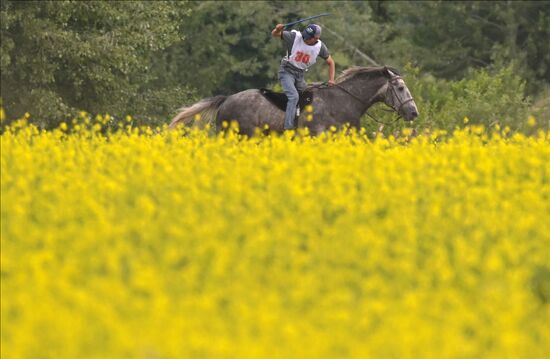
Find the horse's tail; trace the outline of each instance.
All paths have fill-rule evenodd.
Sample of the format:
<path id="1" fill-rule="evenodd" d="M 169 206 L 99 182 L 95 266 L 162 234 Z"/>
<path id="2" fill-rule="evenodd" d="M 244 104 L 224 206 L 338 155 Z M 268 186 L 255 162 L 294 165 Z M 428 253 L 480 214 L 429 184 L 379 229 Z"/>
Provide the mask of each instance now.
<path id="1" fill-rule="evenodd" d="M 180 123 L 187 124 L 193 120 L 194 116 L 200 113 L 202 115 L 200 123 L 205 123 L 203 119 L 206 119 L 208 123 L 214 116 L 217 112 L 222 103 L 228 98 L 221 95 L 213 97 L 204 99 L 194 104 L 189 107 L 184 107 L 178 110 L 180 111 L 172 120 L 169 126 L 170 130 L 174 128 Z"/>

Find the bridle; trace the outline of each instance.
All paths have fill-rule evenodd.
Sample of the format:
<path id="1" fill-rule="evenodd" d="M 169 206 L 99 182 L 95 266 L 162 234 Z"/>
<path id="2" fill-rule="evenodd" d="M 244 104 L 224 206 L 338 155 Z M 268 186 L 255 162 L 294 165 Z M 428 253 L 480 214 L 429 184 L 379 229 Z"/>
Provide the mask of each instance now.
<path id="1" fill-rule="evenodd" d="M 397 117 L 390 124 L 395 122 L 401 118 L 400 111 L 404 105 L 414 100 L 411 95 L 411 98 L 404 101 L 401 101 L 394 87 L 398 84 L 398 80 L 402 79 L 402 77 L 397 75 L 391 77 L 388 81 L 388 85 L 386 90 L 385 99 L 391 98 L 391 104 L 389 104 L 384 101 L 385 105 L 392 109 L 382 109 L 385 111 L 391 112 L 392 110 L 397 113 Z M 340 85 L 335 83 L 334 86 L 340 89 L 348 94 L 362 104 L 365 104 L 365 101 Z M 376 122 L 385 125 L 389 124 L 378 120 L 373 116 L 369 114 L 367 109 L 366 114 Z M 393 99 L 397 99 L 399 102 L 397 107 L 393 100 Z M 367 108 L 371 106 L 373 101 L 372 100 L 367 104 Z M 393 97 L 387 97 L 391 90 Z"/>
<path id="2" fill-rule="evenodd" d="M 399 102 L 399 107 L 395 108 L 395 104 L 393 104 L 393 100 L 391 107 L 399 114 L 400 111 L 403 106 L 408 103 L 415 100 L 411 97 L 407 100 L 402 102 L 399 98 L 394 86 L 398 85 L 398 80 L 402 79 L 402 77 L 400 76 L 392 76 L 388 81 L 388 87 L 386 91 L 386 100 L 388 97 L 388 91 L 389 93 L 390 89 L 394 96 L 390 98 L 396 98 Z"/>

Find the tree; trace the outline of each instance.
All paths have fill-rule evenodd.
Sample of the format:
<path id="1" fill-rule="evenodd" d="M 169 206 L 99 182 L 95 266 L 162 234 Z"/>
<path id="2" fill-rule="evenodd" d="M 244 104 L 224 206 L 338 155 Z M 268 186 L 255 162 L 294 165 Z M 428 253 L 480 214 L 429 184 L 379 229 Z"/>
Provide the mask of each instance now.
<path id="1" fill-rule="evenodd" d="M 386 53 L 387 57 L 398 59 L 403 63 L 411 62 L 436 75 L 448 79 L 462 79 L 470 69 L 477 69 L 492 66 L 502 67 L 513 63 L 522 77 L 528 81 L 528 93 L 535 93 L 545 85 L 550 84 L 550 25 L 550 7 L 547 2 L 521 2 L 505 1 L 483 2 L 436 2 L 388 3 L 385 10 L 394 25 L 393 29 L 396 33 L 388 42 L 392 44 Z"/>
<path id="2" fill-rule="evenodd" d="M 179 23 L 189 15 L 189 11 L 179 3 L 165 2 L 25 2 L 2 1 L 0 14 L 2 22 L 1 33 L 2 37 L 1 56 L 2 85 L 1 96 L 9 118 L 15 118 L 26 112 L 31 113 L 36 123 L 43 127 L 51 127 L 73 115 L 79 110 L 123 116 L 149 97 L 154 98 L 160 93 L 180 98 L 190 94 L 186 88 L 174 86 L 169 89 L 157 83 L 153 85 L 155 74 L 149 71 L 155 54 L 183 39 L 182 33 L 178 31 Z M 156 112 L 143 115 L 160 115 Z"/>
<path id="3" fill-rule="evenodd" d="M 193 15 L 185 22 L 181 24 L 181 31 L 185 36 L 185 40 L 175 44 L 164 52 L 164 59 L 161 63 L 165 63 L 171 69 L 165 73 L 171 75 L 162 79 L 167 82 L 189 84 L 196 88 L 200 96 L 209 96 L 222 93 L 227 94 L 254 87 L 261 87 L 275 79 L 277 62 L 272 55 L 278 51 L 280 44 L 270 39 L 270 33 L 275 9 L 267 2 L 194 2 L 189 5 Z"/>

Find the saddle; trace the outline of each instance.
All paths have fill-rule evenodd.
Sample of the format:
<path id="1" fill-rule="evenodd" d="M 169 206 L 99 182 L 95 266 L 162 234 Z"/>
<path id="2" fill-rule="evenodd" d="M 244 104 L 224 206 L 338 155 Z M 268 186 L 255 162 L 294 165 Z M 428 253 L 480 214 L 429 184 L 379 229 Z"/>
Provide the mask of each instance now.
<path id="1" fill-rule="evenodd" d="M 268 89 L 262 88 L 260 90 L 261 94 L 273 104 L 283 111 L 286 111 L 286 108 L 288 100 L 287 96 L 283 93 L 279 93 Z M 301 112 L 306 105 L 310 105 L 313 101 L 313 91 L 307 89 L 303 92 L 299 92 L 299 97 L 298 106 Z"/>

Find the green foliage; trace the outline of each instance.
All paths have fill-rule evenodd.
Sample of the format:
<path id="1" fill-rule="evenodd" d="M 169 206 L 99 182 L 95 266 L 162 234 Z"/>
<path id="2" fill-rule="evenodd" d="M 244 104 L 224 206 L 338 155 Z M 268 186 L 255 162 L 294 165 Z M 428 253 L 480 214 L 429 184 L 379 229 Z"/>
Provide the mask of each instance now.
<path id="1" fill-rule="evenodd" d="M 131 102 L 153 100 L 158 93 L 168 93 L 181 95 L 182 91 L 154 86 L 155 73 L 148 72 L 156 53 L 184 38 L 178 31 L 179 19 L 189 13 L 177 4 L 168 2 L 87 2 L 2 2 L 1 14 L 2 20 L 2 97 L 10 117 L 16 117 L 29 111 L 42 127 L 52 127 L 83 109 L 91 112 L 111 114 L 121 116 L 128 111 L 132 111 Z M 157 111 L 150 111 L 148 115 L 166 115 Z"/>
<path id="2" fill-rule="evenodd" d="M 440 111 L 439 118 L 435 119 L 437 125 L 458 125 L 457 121 L 467 117 L 473 123 L 489 126 L 498 123 L 512 127 L 519 128 L 520 124 L 516 119 L 527 118 L 528 100 L 524 98 L 525 83 L 519 76 L 515 74 L 511 66 L 492 73 L 484 69 L 471 71 L 464 79 L 449 84 L 449 91 L 441 102 L 444 106 L 438 106 L 434 109 Z"/>
<path id="3" fill-rule="evenodd" d="M 185 35 L 185 40 L 173 45 L 164 52 L 168 68 L 162 80 L 175 84 L 190 84 L 203 97 L 240 91 L 249 88 L 264 86 L 276 78 L 276 66 L 277 60 L 275 54 L 280 44 L 271 40 L 270 32 L 274 7 L 266 2 L 247 3 L 243 2 L 193 2 L 188 5 L 193 15 L 182 22 L 180 31 Z"/>
<path id="4" fill-rule="evenodd" d="M 382 40 L 390 46 L 382 46 L 384 58 L 397 60 L 401 65 L 410 62 L 417 65 L 439 77 L 458 80 L 465 76 L 471 68 L 484 68 L 494 65 L 501 67 L 514 62 L 519 75 L 527 81 L 527 89 L 530 94 L 538 93 L 544 85 L 550 83 L 550 9 L 548 2 L 524 1 L 493 1 L 489 2 L 479 1 L 459 2 L 431 1 L 429 2 L 389 2 L 384 5 L 392 24 L 390 33 Z"/>

